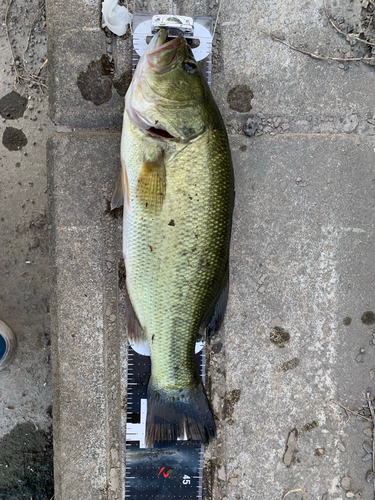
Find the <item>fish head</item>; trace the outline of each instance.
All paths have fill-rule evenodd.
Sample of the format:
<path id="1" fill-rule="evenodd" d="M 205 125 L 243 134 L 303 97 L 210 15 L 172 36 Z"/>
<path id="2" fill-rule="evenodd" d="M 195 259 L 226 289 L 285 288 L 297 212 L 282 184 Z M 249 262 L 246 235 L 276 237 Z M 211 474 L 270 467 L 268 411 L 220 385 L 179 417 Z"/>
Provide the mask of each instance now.
<path id="1" fill-rule="evenodd" d="M 209 119 L 209 115 L 206 104 L 209 97 L 209 90 L 190 47 L 182 35 L 167 41 L 167 32 L 163 28 L 154 37 L 139 62 L 126 98 L 126 110 L 131 120 L 141 129 L 149 135 L 182 142 L 187 142 L 197 137 L 206 130 Z"/>

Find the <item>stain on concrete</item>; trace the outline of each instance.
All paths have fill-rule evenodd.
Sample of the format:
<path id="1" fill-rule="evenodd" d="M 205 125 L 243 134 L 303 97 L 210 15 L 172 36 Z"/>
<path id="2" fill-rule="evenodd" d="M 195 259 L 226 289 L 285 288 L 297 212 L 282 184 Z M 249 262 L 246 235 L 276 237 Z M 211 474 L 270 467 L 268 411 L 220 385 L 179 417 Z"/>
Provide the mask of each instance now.
<path id="1" fill-rule="evenodd" d="M 247 146 L 243 144 L 244 145 L 240 145 L 239 148 L 239 150 L 243 152 L 246 151 L 247 147 Z"/>
<path id="2" fill-rule="evenodd" d="M 22 130 L 11 127 L 6 127 L 6 128 L 3 134 L 2 142 L 5 147 L 10 151 L 18 151 L 27 144 L 27 138 Z"/>
<path id="3" fill-rule="evenodd" d="M 27 103 L 27 98 L 22 96 L 18 92 L 13 91 L 3 96 L 0 100 L 0 112 L 1 116 L 5 119 L 16 119 L 22 117 L 26 109 Z"/>
<path id="4" fill-rule="evenodd" d="M 125 290 L 126 288 L 126 274 L 125 263 L 123 259 L 121 259 L 118 266 L 118 285 L 121 290 Z"/>
<path id="5" fill-rule="evenodd" d="M 316 448 L 314 451 L 314 456 L 320 457 L 324 455 L 325 453 L 325 449 L 324 447 L 322 448 Z"/>
<path id="6" fill-rule="evenodd" d="M 84 99 L 90 101 L 99 106 L 110 100 L 112 96 L 112 82 L 114 71 L 114 63 L 107 55 L 103 55 L 99 60 L 90 62 L 86 70 L 80 73 L 77 79 L 77 85 Z"/>
<path id="7" fill-rule="evenodd" d="M 115 73 L 115 65 L 114 61 L 111 57 L 106 54 L 105 54 L 103 55 L 102 55 L 100 60 L 102 75 L 105 76 L 110 76 L 112 79 Z"/>
<path id="8" fill-rule="evenodd" d="M 283 348 L 289 343 L 290 339 L 290 334 L 284 328 L 280 327 L 276 327 L 274 328 L 273 328 L 270 334 L 270 341 L 280 348 Z"/>
<path id="9" fill-rule="evenodd" d="M 224 400 L 224 415 L 226 420 L 229 425 L 233 425 L 234 423 L 233 414 L 235 406 L 235 404 L 239 401 L 241 393 L 241 389 L 236 389 L 231 391 L 226 395 L 226 396 Z"/>
<path id="10" fill-rule="evenodd" d="M 294 454 L 296 450 L 296 446 L 298 437 L 298 432 L 296 428 L 295 428 L 290 431 L 290 432 L 287 439 L 286 450 L 284 454 L 283 460 L 286 467 L 290 467 L 294 460 Z"/>
<path id="11" fill-rule="evenodd" d="M 351 323 L 352 322 L 352 318 L 348 317 L 346 317 L 343 319 L 343 323 L 345 326 L 349 326 Z"/>
<path id="12" fill-rule="evenodd" d="M 284 372 L 288 371 L 297 367 L 298 365 L 299 367 L 299 362 L 298 358 L 294 358 L 284 363 L 280 366 L 280 370 Z"/>
<path id="13" fill-rule="evenodd" d="M 317 421 L 313 421 L 308 423 L 307 423 L 302 427 L 301 431 L 302 433 L 307 432 L 309 432 L 320 425 L 319 424 Z"/>
<path id="14" fill-rule="evenodd" d="M 227 99 L 230 109 L 240 112 L 244 113 L 250 111 L 252 107 L 251 102 L 254 96 L 252 90 L 246 85 L 238 85 L 231 89 L 228 94 Z"/>
<path id="15" fill-rule="evenodd" d="M 132 78 L 132 69 L 130 68 L 121 75 L 119 79 L 113 81 L 113 85 L 118 94 L 122 97 L 125 97 L 125 95 L 131 82 Z"/>
<path id="16" fill-rule="evenodd" d="M 215 354 L 221 353 L 220 352 L 222 349 L 223 344 L 220 342 L 213 344 L 212 348 L 212 352 Z"/>
<path id="17" fill-rule="evenodd" d="M 371 325 L 375 323 L 375 316 L 374 312 L 370 311 L 367 311 L 362 314 L 361 319 L 362 323 L 363 323 L 366 325 Z"/>
<path id="18" fill-rule="evenodd" d="M 54 496 L 52 436 L 42 431 L 36 430 L 33 424 L 27 423 L 25 424 L 20 424 L 13 428 L 11 432 L 5 435 L 0 441 L 0 499 L 19 499 L 49 500 Z"/>

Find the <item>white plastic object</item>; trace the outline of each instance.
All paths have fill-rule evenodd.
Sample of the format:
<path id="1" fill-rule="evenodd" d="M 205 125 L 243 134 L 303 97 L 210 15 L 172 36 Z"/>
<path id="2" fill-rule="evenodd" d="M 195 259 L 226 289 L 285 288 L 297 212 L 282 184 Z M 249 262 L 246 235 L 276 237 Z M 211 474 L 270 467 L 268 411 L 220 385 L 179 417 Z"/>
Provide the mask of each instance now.
<path id="1" fill-rule="evenodd" d="M 188 38 L 196 38 L 200 40 L 200 45 L 192 50 L 195 60 L 198 61 L 202 60 L 210 54 L 212 50 L 212 36 L 209 30 L 199 22 L 195 21 L 194 24 L 194 35 L 187 37 Z M 141 23 L 134 29 L 133 38 L 133 45 L 136 52 L 140 57 L 146 50 L 148 45 L 146 40 L 148 36 L 150 36 L 152 32 L 152 18 Z"/>
<path id="2" fill-rule="evenodd" d="M 146 356 L 150 356 L 150 350 L 148 345 L 146 344 L 137 344 L 129 341 L 129 345 L 131 346 L 133 350 L 139 354 Z M 195 345 L 195 354 L 196 354 L 202 350 L 205 344 L 205 343 L 201 341 L 197 341 Z"/>
<path id="3" fill-rule="evenodd" d="M 128 10 L 125 6 L 120 6 L 117 0 L 104 0 L 102 4 L 102 27 L 106 27 L 115 34 L 121 36 L 125 34 L 127 30 L 129 24 L 131 24 L 133 16 Z"/>

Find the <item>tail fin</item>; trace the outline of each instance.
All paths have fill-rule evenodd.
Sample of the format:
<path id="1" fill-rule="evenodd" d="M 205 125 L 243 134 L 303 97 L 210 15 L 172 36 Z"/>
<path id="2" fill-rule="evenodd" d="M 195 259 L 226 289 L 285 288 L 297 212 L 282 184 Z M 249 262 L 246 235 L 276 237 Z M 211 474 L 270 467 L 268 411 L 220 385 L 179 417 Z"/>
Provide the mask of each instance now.
<path id="1" fill-rule="evenodd" d="M 152 385 L 152 379 L 151 377 L 148 389 L 148 395 L 146 429 L 146 446 L 153 447 L 155 442 L 166 444 L 174 442 L 178 439 L 187 439 L 205 444 L 216 437 L 216 428 L 211 408 L 202 383 L 197 386 L 187 388 L 183 390 L 173 390 L 155 389 Z"/>

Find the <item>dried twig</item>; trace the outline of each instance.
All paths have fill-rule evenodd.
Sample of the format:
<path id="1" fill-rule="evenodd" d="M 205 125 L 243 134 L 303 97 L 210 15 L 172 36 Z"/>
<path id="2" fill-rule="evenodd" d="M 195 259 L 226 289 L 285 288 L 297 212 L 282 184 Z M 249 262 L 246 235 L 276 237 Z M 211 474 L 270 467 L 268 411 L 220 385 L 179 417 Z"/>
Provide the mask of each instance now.
<path id="1" fill-rule="evenodd" d="M 33 21 L 30 28 L 28 37 L 27 42 L 26 49 L 25 47 L 24 53 L 26 53 L 29 47 L 30 42 L 33 29 L 36 23 L 38 16 L 36 16 Z"/>
<path id="2" fill-rule="evenodd" d="M 39 76 L 41 71 L 45 66 L 48 62 L 48 59 L 46 59 L 39 69 L 36 76 Z"/>
<path id="3" fill-rule="evenodd" d="M 367 40 L 361 39 L 358 35 L 344 32 L 333 22 L 331 14 L 328 11 L 326 3 L 326 0 L 324 0 L 324 9 L 328 20 L 335 30 L 339 33 L 345 36 L 356 40 L 360 42 L 371 46 L 375 46 L 375 43 L 369 42 Z"/>
<path id="4" fill-rule="evenodd" d="M 283 500 L 291 493 L 296 492 L 302 492 L 304 500 L 306 500 L 305 492 L 304 491 L 302 488 L 296 488 L 298 489 L 294 489 L 289 491 L 284 495 Z"/>
<path id="5" fill-rule="evenodd" d="M 370 398 L 370 390 L 368 390 L 366 395 L 367 397 L 367 401 L 368 405 L 371 415 L 373 424 L 372 437 L 372 471 L 375 475 L 375 441 L 374 437 L 375 421 L 375 413 L 374 408 L 372 402 Z M 375 492 L 375 477 L 374 475 L 373 482 L 373 486 Z"/>
<path id="6" fill-rule="evenodd" d="M 33 21 L 30 27 L 27 43 L 26 47 L 24 51 L 26 53 L 29 47 L 30 42 L 32 33 L 37 22 L 40 17 L 40 11 L 44 9 L 45 5 L 44 1 L 43 4 L 38 6 L 38 12 Z"/>
<path id="7" fill-rule="evenodd" d="M 355 411 L 350 409 L 351 408 L 346 407 L 340 403 L 333 399 L 331 399 L 332 402 L 344 409 L 348 412 L 360 417 L 366 420 L 371 422 L 372 420 L 371 418 L 364 416 L 359 413 Z"/>
<path id="8" fill-rule="evenodd" d="M 359 57 L 355 58 L 355 57 L 351 58 L 349 57 L 345 58 L 326 56 L 322 56 L 303 49 L 298 48 L 292 45 L 273 34 L 269 33 L 268 35 L 274 40 L 279 42 L 283 44 L 289 48 L 296 51 L 307 55 L 315 59 L 322 60 L 338 61 L 342 62 L 353 61 L 375 61 L 375 57 Z"/>
<path id="9" fill-rule="evenodd" d="M 11 53 L 14 67 L 16 75 L 15 80 L 13 85 L 14 89 L 18 83 L 23 83 L 32 82 L 39 86 L 43 92 L 43 87 L 47 88 L 43 78 L 39 76 L 41 71 L 47 62 L 47 59 L 39 69 L 37 74 L 35 75 L 29 72 L 27 69 L 24 60 L 22 63 L 22 68 L 24 73 L 25 71 L 26 76 L 22 75 L 19 70 L 15 59 L 12 46 L 10 40 L 9 30 L 8 25 L 9 13 L 13 0 L 9 0 L 6 11 L 5 18 L 6 34 L 8 43 Z M 30 33 L 25 51 L 26 52 L 29 44 L 30 38 Z M 36 20 L 35 19 L 32 26 L 35 25 Z M 21 61 L 16 61 L 20 64 L 21 64 Z"/>
<path id="10" fill-rule="evenodd" d="M 8 20 L 10 8 L 13 2 L 13 0 L 9 0 L 7 7 L 5 16 L 5 20 L 6 34 L 8 43 L 11 53 L 13 61 L 13 63 L 16 75 L 14 86 L 18 83 L 24 79 L 20 73 L 19 73 L 14 55 L 12 46 L 10 40 L 8 25 Z"/>

